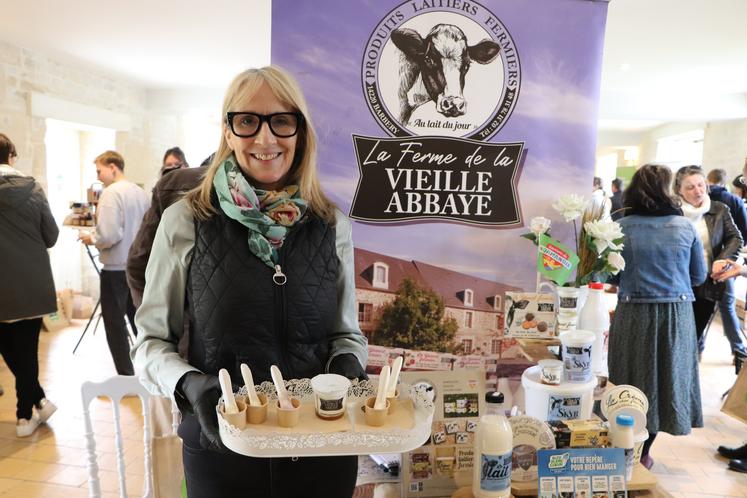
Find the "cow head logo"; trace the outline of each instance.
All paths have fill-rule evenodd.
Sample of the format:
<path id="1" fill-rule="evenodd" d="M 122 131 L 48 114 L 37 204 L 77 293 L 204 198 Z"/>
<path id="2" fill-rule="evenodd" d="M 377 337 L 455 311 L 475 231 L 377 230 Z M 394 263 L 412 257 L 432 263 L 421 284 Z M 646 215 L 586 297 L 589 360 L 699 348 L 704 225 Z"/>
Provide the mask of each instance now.
<path id="1" fill-rule="evenodd" d="M 488 64 L 498 56 L 500 45 L 490 40 L 484 40 L 473 46 L 468 45 L 466 36 L 460 28 L 452 24 L 438 24 L 432 28 L 426 37 L 422 38 L 417 31 L 407 28 L 396 29 L 391 36 L 392 43 L 403 53 L 401 65 L 400 119 L 404 124 L 408 124 L 413 110 L 428 100 L 435 102 L 437 112 L 447 117 L 456 117 L 465 114 L 467 103 L 463 94 L 465 79 L 471 63 Z M 412 101 L 410 95 L 414 97 Z"/>
<path id="2" fill-rule="evenodd" d="M 484 140 L 495 134 L 506 122 L 515 106 L 519 93 L 521 74 L 517 50 L 509 33 L 496 15 L 476 2 L 457 4 L 460 8 L 432 5 L 428 2 L 406 2 L 395 8 L 381 21 L 369 39 L 362 61 L 362 78 L 364 93 L 369 108 L 381 127 L 392 136 L 433 135 L 460 137 Z"/>

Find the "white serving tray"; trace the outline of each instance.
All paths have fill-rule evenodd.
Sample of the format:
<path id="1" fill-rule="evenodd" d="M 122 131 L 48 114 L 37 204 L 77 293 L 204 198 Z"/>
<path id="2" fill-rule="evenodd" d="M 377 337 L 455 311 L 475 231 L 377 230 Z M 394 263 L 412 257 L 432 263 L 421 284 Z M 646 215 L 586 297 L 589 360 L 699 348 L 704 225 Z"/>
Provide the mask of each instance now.
<path id="1" fill-rule="evenodd" d="M 360 455 L 375 453 L 400 453 L 410 451 L 423 445 L 430 438 L 434 409 L 433 403 L 425 394 L 408 385 L 399 385 L 400 401 L 412 401 L 412 428 L 406 429 L 386 425 L 376 428 L 366 425 L 358 414 L 366 398 L 375 395 L 375 387 L 368 381 L 358 382 L 354 381 L 348 392 L 346 416 L 351 430 L 330 432 L 300 432 L 295 429 L 286 429 L 272 425 L 270 420 L 261 426 L 248 425 L 243 431 L 230 424 L 218 413 L 219 432 L 223 443 L 234 452 L 253 457 L 284 457 Z M 314 398 L 309 379 L 294 379 L 285 382 L 291 396 L 299 399 L 303 404 L 313 406 Z M 255 389 L 268 396 L 269 403 L 274 403 L 277 398 L 274 386 L 271 382 L 264 382 Z M 243 386 L 235 395 L 247 395 Z"/>

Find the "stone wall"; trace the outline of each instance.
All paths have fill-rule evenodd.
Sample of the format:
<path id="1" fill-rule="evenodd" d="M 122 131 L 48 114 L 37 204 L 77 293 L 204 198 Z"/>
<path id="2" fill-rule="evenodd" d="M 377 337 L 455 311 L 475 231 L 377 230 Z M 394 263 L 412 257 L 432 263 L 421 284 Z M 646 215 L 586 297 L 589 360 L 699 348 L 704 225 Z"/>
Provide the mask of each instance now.
<path id="1" fill-rule="evenodd" d="M 150 114 L 146 107 L 146 89 L 117 75 L 108 74 L 102 70 L 60 61 L 35 51 L 0 42 L 0 131 L 8 135 L 17 146 L 19 154 L 18 169 L 37 178 L 42 185 L 46 186 L 46 153 L 44 142 L 46 128 L 44 116 L 32 115 L 31 100 L 34 93 L 51 97 L 62 103 L 60 112 L 65 115 L 65 104 L 69 104 L 69 120 L 73 121 L 80 114 L 75 112 L 76 105 L 92 109 L 126 116 L 129 123 L 128 129 L 116 130 L 116 149 L 125 156 L 127 176 L 137 183 L 148 185 L 153 183 L 157 175 L 163 151 L 174 144 L 177 117 Z M 88 122 L 83 124 L 101 126 L 101 123 Z"/>
<path id="2" fill-rule="evenodd" d="M 703 165 L 706 170 L 717 168 L 724 168 L 729 174 L 730 179 L 736 177 L 741 171 L 747 157 L 747 119 L 710 122 L 705 126 L 703 157 Z"/>

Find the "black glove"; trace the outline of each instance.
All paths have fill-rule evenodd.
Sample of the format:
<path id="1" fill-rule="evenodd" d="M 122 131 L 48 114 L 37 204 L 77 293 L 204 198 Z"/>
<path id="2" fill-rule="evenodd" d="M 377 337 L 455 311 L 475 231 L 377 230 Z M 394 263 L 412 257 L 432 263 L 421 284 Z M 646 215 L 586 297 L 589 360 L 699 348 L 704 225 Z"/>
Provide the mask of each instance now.
<path id="1" fill-rule="evenodd" d="M 364 369 L 355 355 L 351 353 L 345 353 L 334 357 L 329 367 L 329 373 L 333 373 L 341 375 L 351 380 L 356 379 L 360 381 L 369 379 Z"/>
<path id="2" fill-rule="evenodd" d="M 177 390 L 189 404 L 188 408 L 197 418 L 201 428 L 200 443 L 204 449 L 215 451 L 228 452 L 227 448 L 223 445 L 219 433 L 216 410 L 216 406 L 221 395 L 221 389 L 217 376 L 191 371 L 184 375 L 177 385 Z"/>

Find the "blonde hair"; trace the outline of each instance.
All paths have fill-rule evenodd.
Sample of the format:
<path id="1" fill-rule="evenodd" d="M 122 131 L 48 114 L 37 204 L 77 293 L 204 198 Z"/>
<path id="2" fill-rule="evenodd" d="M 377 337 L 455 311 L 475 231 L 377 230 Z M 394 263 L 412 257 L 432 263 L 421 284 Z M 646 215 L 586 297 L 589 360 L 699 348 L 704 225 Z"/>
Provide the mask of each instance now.
<path id="1" fill-rule="evenodd" d="M 121 154 L 120 154 L 115 151 L 108 150 L 98 156 L 93 160 L 94 164 L 113 165 L 117 167 L 120 171 L 124 171 L 125 163 L 124 159 Z"/>
<path id="2" fill-rule="evenodd" d="M 227 112 L 244 110 L 244 106 L 251 100 L 263 84 L 269 86 L 275 96 L 283 103 L 303 114 L 305 123 L 299 130 L 294 160 L 289 173 L 288 182 L 298 184 L 301 197 L 307 201 L 309 210 L 327 222 L 333 224 L 335 219 L 335 206 L 322 191 L 318 176 L 316 160 L 317 141 L 306 103 L 299 85 L 288 72 L 275 65 L 256 69 L 249 69 L 236 76 L 228 88 L 223 103 L 222 114 L 224 121 Z M 221 133 L 220 144 L 200 185 L 188 193 L 186 198 L 196 218 L 203 220 L 217 213 L 212 201 L 213 181 L 218 168 L 232 153 L 225 137 L 225 133 Z M 223 121 L 224 131 L 227 124 Z"/>

